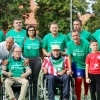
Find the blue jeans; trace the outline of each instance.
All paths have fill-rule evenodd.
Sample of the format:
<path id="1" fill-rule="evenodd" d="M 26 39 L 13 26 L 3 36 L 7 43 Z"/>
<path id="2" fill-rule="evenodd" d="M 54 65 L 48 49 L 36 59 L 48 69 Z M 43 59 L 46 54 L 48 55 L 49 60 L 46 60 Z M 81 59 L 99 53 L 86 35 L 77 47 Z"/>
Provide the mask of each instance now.
<path id="1" fill-rule="evenodd" d="M 58 80 L 60 80 L 62 84 L 62 100 L 67 99 L 68 99 L 69 89 L 69 75 L 65 74 L 61 76 L 55 76 L 51 74 L 46 74 L 45 77 L 46 78 L 48 79 L 48 92 L 49 100 L 54 100 L 54 89 L 56 85 L 55 82 Z"/>

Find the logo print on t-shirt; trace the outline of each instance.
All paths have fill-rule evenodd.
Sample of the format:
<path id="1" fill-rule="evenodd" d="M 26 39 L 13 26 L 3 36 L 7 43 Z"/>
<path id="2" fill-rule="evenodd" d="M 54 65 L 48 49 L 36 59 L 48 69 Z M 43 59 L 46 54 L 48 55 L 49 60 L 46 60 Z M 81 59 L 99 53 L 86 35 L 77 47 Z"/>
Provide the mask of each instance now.
<path id="1" fill-rule="evenodd" d="M 28 46 L 28 50 L 29 49 L 32 47 Z"/>
<path id="2" fill-rule="evenodd" d="M 97 63 L 95 64 L 94 65 L 95 70 L 96 69 L 99 68 L 99 64 Z"/>
<path id="3" fill-rule="evenodd" d="M 89 58 L 91 59 L 95 58 L 93 57 Z"/>
<path id="4" fill-rule="evenodd" d="M 58 71 L 60 71 L 60 68 L 58 68 Z"/>
<path id="5" fill-rule="evenodd" d="M 77 76 L 80 76 L 80 72 L 79 73 L 78 71 Z"/>
<path id="6" fill-rule="evenodd" d="M 73 56 L 76 56 L 76 53 L 73 53 Z"/>
<path id="7" fill-rule="evenodd" d="M 96 58 L 100 59 L 100 56 L 99 56 Z"/>
<path id="8" fill-rule="evenodd" d="M 20 37 L 20 35 L 17 35 L 17 37 Z"/>

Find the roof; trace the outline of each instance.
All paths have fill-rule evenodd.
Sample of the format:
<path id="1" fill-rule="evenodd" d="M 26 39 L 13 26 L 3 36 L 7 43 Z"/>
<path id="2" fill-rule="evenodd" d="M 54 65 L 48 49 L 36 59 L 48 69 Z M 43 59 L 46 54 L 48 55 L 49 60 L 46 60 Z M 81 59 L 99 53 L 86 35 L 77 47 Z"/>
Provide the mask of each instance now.
<path id="1" fill-rule="evenodd" d="M 37 7 L 37 5 L 36 5 L 34 0 L 30 0 L 30 5 L 31 13 L 29 13 L 29 17 L 25 20 L 25 24 L 30 24 L 37 25 L 37 22 L 35 18 L 35 10 Z"/>

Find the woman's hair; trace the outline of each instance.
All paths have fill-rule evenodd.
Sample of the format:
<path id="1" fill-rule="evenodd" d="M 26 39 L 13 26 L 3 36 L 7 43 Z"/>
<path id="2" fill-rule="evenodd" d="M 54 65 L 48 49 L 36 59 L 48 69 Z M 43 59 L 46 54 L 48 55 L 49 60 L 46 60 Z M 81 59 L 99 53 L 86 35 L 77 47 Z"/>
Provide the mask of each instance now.
<path id="1" fill-rule="evenodd" d="M 31 28 L 35 29 L 34 30 L 34 35 L 32 36 L 36 36 L 36 31 L 34 26 L 30 25 L 26 28 L 26 33 L 27 37 L 29 37 L 28 30 Z"/>

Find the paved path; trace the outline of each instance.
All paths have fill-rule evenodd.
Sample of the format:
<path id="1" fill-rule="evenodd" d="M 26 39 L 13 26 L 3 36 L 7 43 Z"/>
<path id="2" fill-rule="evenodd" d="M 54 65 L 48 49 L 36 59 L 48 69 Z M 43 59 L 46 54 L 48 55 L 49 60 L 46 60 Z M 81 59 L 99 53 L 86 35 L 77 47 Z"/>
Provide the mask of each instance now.
<path id="1" fill-rule="evenodd" d="M 55 97 L 55 100 L 59 100 L 59 98 Z M 83 100 L 85 99 L 80 99 Z M 92 99 L 87 99 L 90 100 Z"/>

